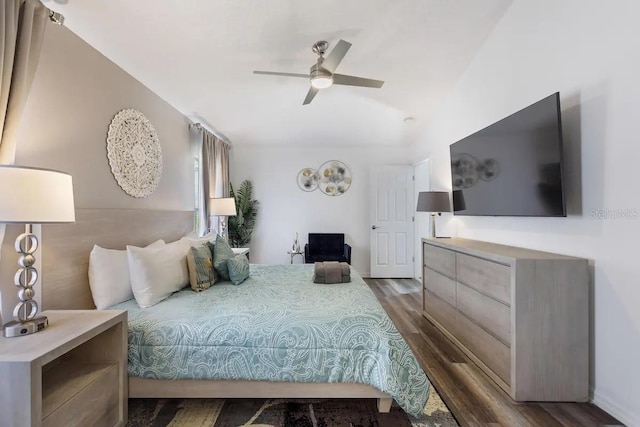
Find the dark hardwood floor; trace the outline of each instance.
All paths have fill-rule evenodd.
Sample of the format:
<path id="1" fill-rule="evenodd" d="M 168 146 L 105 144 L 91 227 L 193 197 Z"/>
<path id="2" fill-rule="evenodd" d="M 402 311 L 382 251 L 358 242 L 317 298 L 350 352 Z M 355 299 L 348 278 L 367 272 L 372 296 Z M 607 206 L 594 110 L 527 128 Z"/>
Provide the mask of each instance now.
<path id="1" fill-rule="evenodd" d="M 365 279 L 378 298 L 396 326 L 412 349 L 432 383 L 461 426 L 542 426 L 546 427 L 567 426 L 593 427 L 620 424 L 617 420 L 592 404 L 568 403 L 516 403 L 472 362 L 430 322 L 422 316 L 421 285 L 418 281 L 411 279 Z"/>

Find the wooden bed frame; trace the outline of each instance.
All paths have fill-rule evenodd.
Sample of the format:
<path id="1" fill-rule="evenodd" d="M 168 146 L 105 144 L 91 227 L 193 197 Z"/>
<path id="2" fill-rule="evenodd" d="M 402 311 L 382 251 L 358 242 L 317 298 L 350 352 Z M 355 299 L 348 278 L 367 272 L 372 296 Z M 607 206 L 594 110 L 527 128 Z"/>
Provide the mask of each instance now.
<path id="1" fill-rule="evenodd" d="M 90 309 L 94 307 L 88 282 L 89 254 L 94 244 L 113 249 L 125 249 L 126 244 L 144 246 L 158 239 L 168 242 L 175 241 L 193 230 L 194 216 L 193 211 L 171 211 L 116 209 L 76 209 L 76 222 L 72 224 L 51 224 L 42 226 L 42 273 L 43 309 Z M 219 380 L 159 380 L 129 377 L 129 398 L 376 398 L 379 412 L 389 412 L 393 399 L 387 394 L 369 385 L 353 383 L 309 383 Z"/>

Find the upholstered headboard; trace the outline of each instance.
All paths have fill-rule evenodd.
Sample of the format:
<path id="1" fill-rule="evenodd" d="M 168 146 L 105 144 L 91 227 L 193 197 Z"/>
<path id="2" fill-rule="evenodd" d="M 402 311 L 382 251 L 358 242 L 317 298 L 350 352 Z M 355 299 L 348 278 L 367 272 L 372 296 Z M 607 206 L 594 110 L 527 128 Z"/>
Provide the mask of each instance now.
<path id="1" fill-rule="evenodd" d="M 89 255 L 94 243 L 109 249 L 125 249 L 126 245 L 144 246 L 158 239 L 162 239 L 168 242 L 176 240 L 193 230 L 194 216 L 193 211 L 173 211 L 114 209 L 76 209 L 76 222 L 71 224 L 51 224 L 42 226 L 42 262 L 41 281 L 44 309 L 81 309 L 94 308 L 88 281 L 88 271 Z"/>

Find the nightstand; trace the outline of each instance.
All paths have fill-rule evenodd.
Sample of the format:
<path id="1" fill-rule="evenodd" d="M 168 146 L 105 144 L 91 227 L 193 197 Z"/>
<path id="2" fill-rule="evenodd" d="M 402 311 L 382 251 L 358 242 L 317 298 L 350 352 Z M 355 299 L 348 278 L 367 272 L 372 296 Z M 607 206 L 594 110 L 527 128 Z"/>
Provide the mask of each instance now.
<path id="1" fill-rule="evenodd" d="M 127 421 L 127 311 L 73 310 L 54 310 L 42 312 L 49 318 L 49 326 L 44 330 L 32 335 L 10 338 L 0 337 L 0 424 L 11 426 L 124 426 Z"/>

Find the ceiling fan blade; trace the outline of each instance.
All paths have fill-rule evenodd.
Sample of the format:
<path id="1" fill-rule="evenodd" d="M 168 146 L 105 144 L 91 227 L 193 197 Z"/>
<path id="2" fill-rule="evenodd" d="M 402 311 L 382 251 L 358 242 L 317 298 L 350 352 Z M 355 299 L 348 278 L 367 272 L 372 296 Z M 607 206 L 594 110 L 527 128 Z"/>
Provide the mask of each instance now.
<path id="1" fill-rule="evenodd" d="M 309 74 L 286 73 L 280 72 L 258 71 L 253 71 L 253 74 L 270 75 L 278 76 L 295 77 L 307 78 L 307 79 L 311 78 Z"/>
<path id="2" fill-rule="evenodd" d="M 373 88 L 380 88 L 384 85 L 384 81 L 377 80 L 358 77 L 346 75 L 337 74 L 333 74 L 333 84 L 357 86 Z"/>
<path id="3" fill-rule="evenodd" d="M 333 73 L 351 47 L 351 43 L 345 41 L 341 39 L 339 41 L 331 52 L 324 60 L 321 66 L 329 72 Z"/>
<path id="4" fill-rule="evenodd" d="M 304 100 L 303 105 L 306 105 L 310 103 L 319 91 L 320 90 L 312 86 L 310 86 L 310 88 Z"/>

